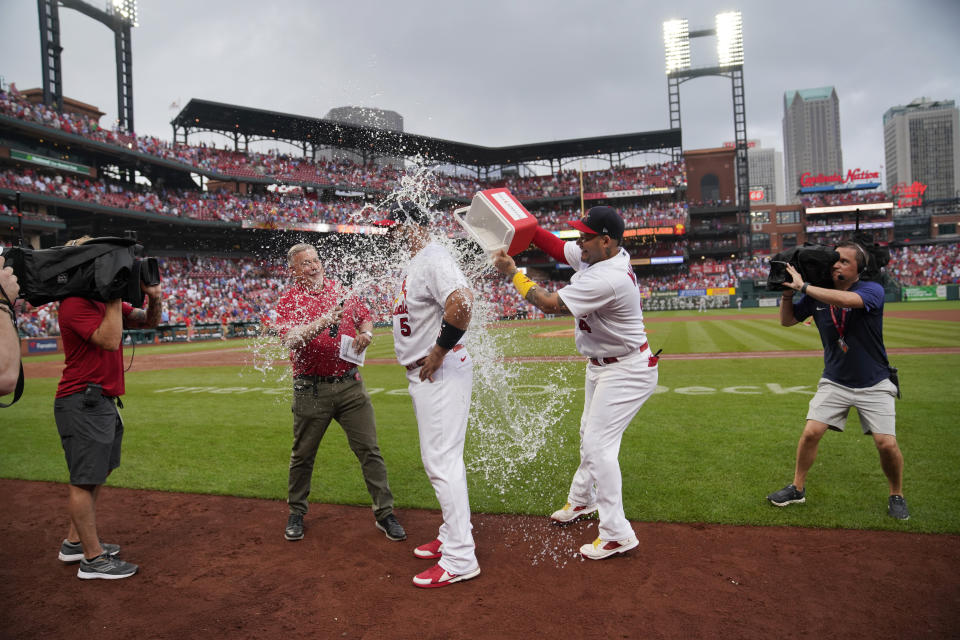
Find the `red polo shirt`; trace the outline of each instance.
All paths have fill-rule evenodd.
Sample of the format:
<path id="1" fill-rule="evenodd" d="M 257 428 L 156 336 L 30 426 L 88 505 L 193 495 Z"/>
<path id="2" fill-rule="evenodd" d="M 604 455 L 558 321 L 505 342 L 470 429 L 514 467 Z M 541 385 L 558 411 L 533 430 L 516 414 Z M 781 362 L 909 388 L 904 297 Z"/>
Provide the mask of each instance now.
<path id="1" fill-rule="evenodd" d="M 346 300 L 338 332 L 332 338 L 328 329 L 322 330 L 312 341 L 300 348 L 290 350 L 290 358 L 294 375 L 341 376 L 356 365 L 339 358 L 341 333 L 356 338 L 356 327 L 372 319 L 369 310 L 361 300 L 354 297 Z M 276 309 L 277 317 L 276 325 L 282 337 L 291 329 L 311 322 L 333 309 L 345 295 L 343 288 L 332 280 L 324 279 L 319 290 L 310 290 L 296 283 L 279 297 Z"/>
<path id="2" fill-rule="evenodd" d="M 77 297 L 68 297 L 60 303 L 58 319 L 65 355 L 65 365 L 56 395 L 57 399 L 82 391 L 91 383 L 101 385 L 106 396 L 120 396 L 124 394 L 124 383 L 122 345 L 117 351 L 107 351 L 88 341 L 104 320 L 106 309 L 105 303 Z M 134 308 L 125 301 L 122 305 L 122 314 L 125 319 Z"/>

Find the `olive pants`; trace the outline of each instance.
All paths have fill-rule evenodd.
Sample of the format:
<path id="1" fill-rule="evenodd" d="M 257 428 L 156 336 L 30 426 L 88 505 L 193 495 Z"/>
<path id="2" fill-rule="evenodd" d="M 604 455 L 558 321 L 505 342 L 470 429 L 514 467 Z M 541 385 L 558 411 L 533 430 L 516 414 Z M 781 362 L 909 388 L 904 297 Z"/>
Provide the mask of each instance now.
<path id="1" fill-rule="evenodd" d="M 290 513 L 306 514 L 315 458 L 321 441 L 331 421 L 336 420 L 344 430 L 350 447 L 359 460 L 365 483 L 372 499 L 375 518 L 380 520 L 393 512 L 393 496 L 388 484 L 386 467 L 378 446 L 374 413 L 370 399 L 361 380 L 350 379 L 334 383 L 313 382 L 295 379 L 292 410 L 294 416 L 293 429 L 293 442 L 289 470 L 288 501 Z"/>

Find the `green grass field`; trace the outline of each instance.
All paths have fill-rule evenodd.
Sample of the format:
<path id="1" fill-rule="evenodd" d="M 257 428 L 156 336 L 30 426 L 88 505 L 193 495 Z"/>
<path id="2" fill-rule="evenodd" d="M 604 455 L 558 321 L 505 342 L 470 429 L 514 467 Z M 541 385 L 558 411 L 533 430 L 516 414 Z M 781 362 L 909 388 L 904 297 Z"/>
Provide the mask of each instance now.
<path id="1" fill-rule="evenodd" d="M 906 523 L 892 521 L 885 513 L 887 487 L 871 438 L 863 437 L 854 411 L 844 433 L 827 433 L 808 481 L 808 503 L 784 509 L 770 508 L 763 496 L 791 481 L 797 439 L 822 363 L 821 357 L 682 360 L 671 354 L 819 349 L 816 327 L 779 327 L 773 310 L 723 311 L 724 319 L 687 320 L 670 313 L 648 314 L 652 347 L 664 349 L 658 393 L 645 405 L 625 435 L 620 456 L 627 516 L 635 520 L 859 528 L 960 533 L 960 437 L 955 422 L 960 403 L 954 386 L 960 374 L 960 354 L 891 356 L 901 372 L 904 398 L 898 402 L 898 435 L 905 459 L 905 491 L 913 517 Z M 137 371 L 137 359 L 149 349 L 140 349 L 127 376 L 123 463 L 108 482 L 113 486 L 284 499 L 291 434 L 288 383 L 281 368 L 263 374 L 251 367 L 184 368 L 161 371 Z M 475 391 L 476 418 L 468 434 L 467 457 L 473 511 L 545 515 L 562 504 L 578 458 L 578 430 L 584 366 L 582 362 L 509 364 L 503 384 Z M 362 369 L 377 412 L 380 441 L 399 508 L 437 508 L 436 500 L 420 464 L 416 426 L 401 367 L 369 364 Z M 52 413 L 56 378 L 31 378 L 21 402 L 0 412 L 0 477 L 66 482 L 68 477 Z M 340 430 L 332 425 L 318 455 L 311 498 L 321 503 L 370 504 L 357 464 Z M 509 356 L 575 355 L 572 338 L 542 338 L 534 334 L 570 328 L 571 323 L 509 323 L 492 331 L 499 349 Z M 959 323 L 886 317 L 885 336 L 887 347 L 960 347 Z M 390 332 L 379 330 L 367 358 L 392 358 Z M 149 353 L 241 346 L 235 342 L 150 347 Z M 499 414 L 489 406 L 512 385 L 514 409 Z M 950 302 L 887 306 L 888 310 L 960 307 Z M 520 437 L 529 437 L 537 456 L 521 460 L 516 447 Z M 543 444 L 536 437 L 545 425 Z"/>

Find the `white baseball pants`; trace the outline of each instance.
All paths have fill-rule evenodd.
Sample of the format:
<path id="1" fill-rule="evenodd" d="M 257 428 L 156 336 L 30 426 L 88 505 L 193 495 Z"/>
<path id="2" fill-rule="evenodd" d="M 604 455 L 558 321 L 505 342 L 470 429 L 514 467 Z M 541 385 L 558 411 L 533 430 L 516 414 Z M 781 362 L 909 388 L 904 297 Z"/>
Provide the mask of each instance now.
<path id="1" fill-rule="evenodd" d="M 575 474 L 569 491 L 568 500 L 573 505 L 598 505 L 599 521 L 599 537 L 605 540 L 622 540 L 633 536 L 634 532 L 624 513 L 622 493 L 622 479 L 618 456 L 623 434 L 643 404 L 654 393 L 658 379 L 658 366 L 649 366 L 650 351 L 648 346 L 644 351 L 622 358 L 618 362 L 599 366 L 588 363 L 586 372 L 584 408 L 580 428 L 580 464 Z"/>
<path id="2" fill-rule="evenodd" d="M 465 465 L 462 459 L 472 392 L 473 363 L 465 348 L 448 353 L 439 369 L 435 373 L 433 382 L 419 380 L 419 368 L 407 372 L 408 386 L 418 424 L 421 456 L 425 471 L 434 489 L 442 511 L 443 523 L 439 529 L 438 538 L 443 544 L 440 566 L 449 573 L 462 575 L 478 568 L 472 532 Z"/>

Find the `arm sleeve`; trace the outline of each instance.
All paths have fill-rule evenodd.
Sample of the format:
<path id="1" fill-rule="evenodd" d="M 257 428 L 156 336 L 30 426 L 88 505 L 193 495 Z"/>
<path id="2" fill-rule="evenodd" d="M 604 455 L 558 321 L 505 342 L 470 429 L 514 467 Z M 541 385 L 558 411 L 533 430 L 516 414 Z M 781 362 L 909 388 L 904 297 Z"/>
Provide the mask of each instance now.
<path id="1" fill-rule="evenodd" d="M 470 289 L 469 284 L 456 262 L 445 250 L 433 257 L 424 274 L 426 288 L 431 297 L 439 304 L 442 313 L 446 300 L 450 294 L 461 288 Z"/>
<path id="2" fill-rule="evenodd" d="M 869 313 L 875 313 L 878 311 L 882 311 L 884 302 L 884 291 L 882 286 L 877 283 L 871 281 L 867 281 L 855 291 L 861 298 L 864 304 L 865 311 Z"/>
<path id="3" fill-rule="evenodd" d="M 558 290 L 557 294 L 575 317 L 587 315 L 605 306 L 616 299 L 616 292 L 614 287 L 600 277 L 583 277 L 578 281 Z"/>
<path id="4" fill-rule="evenodd" d="M 552 233 L 538 226 L 533 238 L 533 244 L 542 250 L 559 263 L 567 264 L 568 263 L 564 253 L 564 246 L 566 243 Z"/>
<path id="5" fill-rule="evenodd" d="M 801 294 L 799 299 L 793 301 L 793 311 L 794 317 L 797 322 L 802 322 L 813 313 L 814 300 L 809 296 Z"/>
<path id="6" fill-rule="evenodd" d="M 73 331 L 87 342 L 104 320 L 105 314 L 96 304 L 89 300 L 77 297 L 67 297 L 60 304 L 59 316 L 62 329 L 67 328 Z"/>

